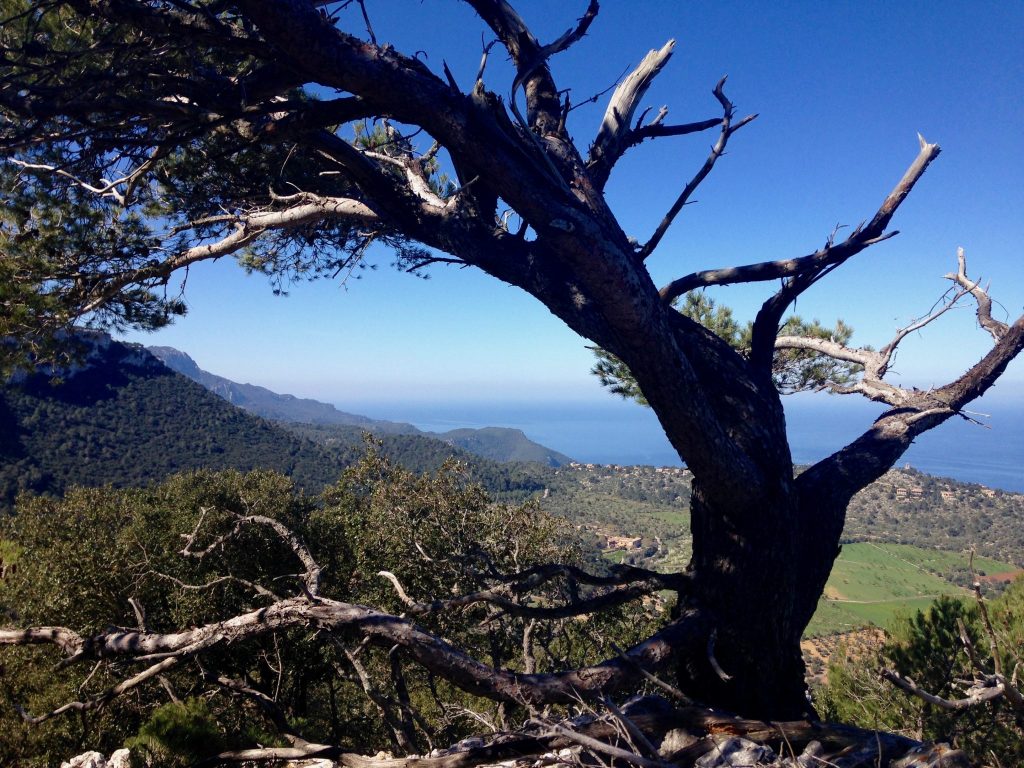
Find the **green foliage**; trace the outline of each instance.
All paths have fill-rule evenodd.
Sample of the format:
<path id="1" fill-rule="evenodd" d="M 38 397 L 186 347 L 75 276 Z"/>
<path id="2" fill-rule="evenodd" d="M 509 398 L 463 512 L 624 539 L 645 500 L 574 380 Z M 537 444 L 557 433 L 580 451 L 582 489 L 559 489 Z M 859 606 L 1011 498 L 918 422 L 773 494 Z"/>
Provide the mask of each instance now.
<path id="1" fill-rule="evenodd" d="M 674 304 L 680 313 L 703 326 L 738 350 L 744 349 L 744 344 L 749 344 L 749 329 L 743 329 L 734 319 L 730 308 L 718 305 L 703 292 L 691 291 L 683 297 L 681 307 L 676 300 Z M 612 392 L 626 399 L 631 399 L 645 406 L 649 405 L 639 388 L 635 378 L 624 363 L 618 358 L 605 350 L 593 347 L 597 362 L 591 372 L 599 378 L 600 382 Z"/>
<path id="2" fill-rule="evenodd" d="M 776 351 L 773 361 L 773 379 L 776 387 L 783 395 L 845 385 L 852 382 L 860 370 L 859 366 L 807 350 L 782 349 Z M 731 308 L 718 305 L 703 292 L 691 291 L 683 297 L 682 305 L 675 304 L 679 312 L 714 333 L 743 355 L 749 352 L 752 335 L 752 322 L 742 326 L 735 320 Z M 613 393 L 644 405 L 649 405 L 639 388 L 635 378 L 623 361 L 602 348 L 593 348 L 597 361 L 591 372 Z M 795 315 L 785 320 L 779 330 L 779 336 L 799 336 L 818 339 L 830 339 L 845 345 L 852 338 L 853 329 L 838 319 L 835 328 L 824 327 L 817 319 L 809 322 Z"/>
<path id="3" fill-rule="evenodd" d="M 89 14 L 78 14 L 63 4 L 2 0 L 0 32 L 6 84 L 0 140 L 10 158 L 0 165 L 0 331 L 0 370 L 68 360 L 62 334 L 72 327 L 154 329 L 186 311 L 179 289 L 159 263 L 179 256 L 195 244 L 215 242 L 234 232 L 241 215 L 282 210 L 296 190 L 316 189 L 323 196 L 359 198 L 362 193 L 340 173 L 325 174 L 315 141 L 283 140 L 272 116 L 259 108 L 261 64 L 248 54 L 203 44 L 174 30 L 145 32 Z M 350 275 L 361 267 L 367 248 L 375 241 L 389 247 L 401 264 L 422 262 L 427 253 L 387 225 L 367 229 L 336 217 L 324 217 L 315 222 L 269 231 L 234 254 L 246 269 L 268 276 L 275 292 L 284 293 L 293 280 Z M 275 103 L 298 123 L 319 104 L 300 87 L 280 86 Z M 386 134 L 378 142 L 373 131 L 360 139 L 387 153 L 412 149 L 406 140 Z M 437 161 L 424 161 L 424 171 L 437 194 L 450 195 L 453 184 L 438 172 Z M 223 30 L 237 23 L 228 13 L 210 14 Z M 164 105 L 149 115 L 137 114 L 130 105 Z M 187 81 L 189 99 L 174 98 Z M 119 281 L 124 274 L 133 276 L 128 287 Z M 105 112 L 96 105 L 119 105 Z"/>
<path id="4" fill-rule="evenodd" d="M 982 762 L 995 755 L 999 765 L 1020 765 L 1024 759 L 1024 717 L 1001 702 L 955 711 L 943 709 L 905 693 L 879 677 L 880 669 L 890 669 L 912 680 L 922 689 L 946 699 L 961 699 L 964 686 L 957 681 L 973 679 L 975 672 L 961 642 L 959 626 L 963 625 L 984 669 L 993 671 L 991 648 L 977 606 L 947 596 L 937 599 L 927 611 L 920 611 L 896 625 L 883 646 L 853 658 L 839 650 L 828 669 L 828 683 L 814 697 L 822 715 L 828 719 L 903 733 L 915 738 L 950 741 Z M 1024 580 L 1018 579 L 1005 595 L 989 604 L 1003 669 L 1013 669 L 1024 641 Z"/>
<path id="5" fill-rule="evenodd" d="M 159 632 L 204 624 L 267 605 L 268 598 L 251 587 L 256 583 L 280 595 L 297 591 L 297 564 L 291 550 L 265 526 L 247 526 L 201 559 L 182 557 L 182 535 L 196 531 L 196 551 L 232 531 L 238 515 L 259 514 L 279 520 L 303 537 L 323 570 L 323 596 L 401 613 L 404 605 L 379 571 L 391 571 L 414 599 L 426 600 L 474 591 L 488 584 L 495 573 L 509 573 L 542 562 L 581 562 L 567 525 L 532 506 L 497 505 L 454 464 L 430 476 L 417 476 L 393 465 L 374 450 L 320 496 L 300 494 L 287 478 L 272 472 L 193 472 L 144 490 L 72 489 L 63 500 L 23 497 L 0 533 L 12 558 L 0 586 L 0 608 L 7 626 L 64 624 L 84 633 L 140 623 L 131 602 L 143 608 L 147 628 Z M 99 709 L 29 727 L 16 716 L 15 704 L 37 714 L 102 692 L 138 668 L 120 664 L 102 665 L 95 671 L 74 666 L 54 672 L 58 654 L 34 648 L 5 649 L 0 674 L 0 760 L 33 766 L 58 763 L 84 744 L 108 753 L 132 739 L 161 761 L 192 760 L 196 747 L 215 725 L 219 739 L 206 745 L 240 748 L 262 741 L 280 725 L 244 697 L 212 694 L 218 676 L 240 681 L 274 700 L 288 723 L 307 738 L 372 752 L 395 737 L 386 723 L 402 719 L 394 664 L 406 670 L 401 682 L 436 742 L 451 743 L 479 729 L 479 722 L 464 717 L 463 705 L 499 722 L 515 712 L 475 698 L 414 668 L 401 652 L 370 646 L 359 651 L 360 664 L 388 715 L 368 700 L 348 652 L 360 645 L 359 635 L 298 628 L 205 652 L 197 662 L 185 662 L 165 673 L 166 684 L 185 704 L 166 706 L 168 692 L 154 680 Z M 633 606 L 588 621 L 564 620 L 532 628 L 528 644 L 538 671 L 590 662 L 611 653 L 609 641 L 627 645 L 643 637 L 658 618 L 647 608 Z M 420 618 L 422 626 L 471 651 L 486 662 L 513 669 L 524 667 L 524 620 L 475 606 Z M 540 604 L 565 597 L 560 586 L 536 594 Z"/>
<path id="6" fill-rule="evenodd" d="M 217 723 L 206 701 L 201 698 L 191 698 L 184 701 L 172 702 L 157 707 L 149 718 L 140 728 L 137 735 L 127 740 L 124 745 L 135 755 L 141 756 L 147 765 L 158 765 L 167 767 L 192 765 L 200 759 L 218 751 L 222 746 L 223 738 Z"/>
<path id="7" fill-rule="evenodd" d="M 0 506 L 9 509 L 19 491 L 59 494 L 72 485 L 141 485 L 156 482 L 175 472 L 202 467 L 242 469 L 271 468 L 290 475 L 301 486 L 314 492 L 337 480 L 344 466 L 355 460 L 358 451 L 343 453 L 314 445 L 269 422 L 251 416 L 162 366 L 143 352 L 118 344 L 92 349 L 88 366 L 55 385 L 46 375 L 36 375 L 0 388 Z"/>
<path id="8" fill-rule="evenodd" d="M 364 120 L 353 125 L 355 137 L 353 144 L 362 149 L 373 151 L 394 158 L 410 157 L 416 154 L 416 150 L 411 140 L 403 135 L 386 120 L 372 123 Z M 455 193 L 456 185 L 446 174 L 441 172 L 436 155 L 423 158 L 422 166 L 430 188 L 440 199 L 447 200 Z"/>
<path id="9" fill-rule="evenodd" d="M 840 360 L 808 350 L 781 349 L 776 351 L 773 360 L 773 379 L 778 390 L 784 394 L 825 389 L 835 386 L 844 386 L 852 383 L 862 368 L 858 365 Z M 835 326 L 831 328 L 824 326 L 816 319 L 809 322 L 794 314 L 784 321 L 779 331 L 779 336 L 796 336 L 814 339 L 831 340 L 846 346 L 853 334 L 853 329 L 838 318 Z"/>

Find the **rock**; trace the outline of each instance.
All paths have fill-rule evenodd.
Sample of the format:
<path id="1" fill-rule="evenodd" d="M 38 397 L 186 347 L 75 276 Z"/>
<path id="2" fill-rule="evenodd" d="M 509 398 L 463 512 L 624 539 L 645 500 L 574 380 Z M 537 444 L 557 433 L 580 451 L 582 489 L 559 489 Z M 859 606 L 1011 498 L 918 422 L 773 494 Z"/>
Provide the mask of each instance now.
<path id="1" fill-rule="evenodd" d="M 797 764 L 802 768 L 816 768 L 826 763 L 821 759 L 825 751 L 823 745 L 818 741 L 811 741 L 806 747 L 803 752 L 797 759 Z"/>
<path id="2" fill-rule="evenodd" d="M 132 768 L 129 749 L 120 749 L 112 753 L 109 760 L 99 752 L 90 751 L 72 758 L 68 761 L 61 764 L 61 768 Z"/>
<path id="3" fill-rule="evenodd" d="M 757 744 L 751 741 L 737 737 L 726 737 L 716 741 L 715 747 L 709 752 L 697 759 L 693 768 L 752 768 L 756 766 L 773 765 L 776 761 L 776 756 L 773 750 L 769 747 Z"/>
<path id="4" fill-rule="evenodd" d="M 106 768 L 107 764 L 106 758 L 98 752 L 94 751 L 90 751 L 72 758 L 68 761 L 61 764 L 61 768 Z"/>
<path id="5" fill-rule="evenodd" d="M 953 749 L 946 744 L 939 744 L 923 745 L 912 753 L 892 763 L 892 768 L 970 768 L 970 763 L 965 754 L 959 750 Z"/>
<path id="6" fill-rule="evenodd" d="M 658 748 L 659 754 L 662 758 L 668 758 L 680 751 L 696 743 L 700 739 L 683 729 L 672 729 L 667 732 Z"/>

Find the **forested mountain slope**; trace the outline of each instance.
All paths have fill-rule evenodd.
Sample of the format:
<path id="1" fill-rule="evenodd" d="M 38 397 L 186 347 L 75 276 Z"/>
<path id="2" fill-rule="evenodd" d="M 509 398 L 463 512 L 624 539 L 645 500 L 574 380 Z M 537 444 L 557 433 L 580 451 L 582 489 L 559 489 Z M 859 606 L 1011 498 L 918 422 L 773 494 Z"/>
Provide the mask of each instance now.
<path id="1" fill-rule="evenodd" d="M 172 370 L 141 347 L 121 344 L 99 335 L 85 363 L 56 381 L 44 374 L 18 378 L 0 387 L 0 508 L 9 507 L 19 491 L 59 495 L 72 485 L 144 486 L 161 481 L 170 474 L 191 469 L 274 469 L 292 477 L 301 488 L 314 492 L 331 483 L 365 451 L 361 426 L 286 425 L 254 416 Z M 451 457 L 466 463 L 471 476 L 498 496 L 523 499 L 544 489 L 544 480 L 533 469 L 481 459 L 439 440 L 418 434 L 379 436 L 382 452 L 413 471 L 435 471 Z"/>
<path id="2" fill-rule="evenodd" d="M 20 490 L 58 494 L 71 484 L 128 486 L 145 485 L 179 471 L 196 468 L 236 469 L 273 468 L 291 476 L 300 486 L 317 489 L 337 479 L 345 463 L 339 453 L 314 444 L 263 419 L 256 418 L 214 396 L 199 385 L 171 371 L 143 350 L 111 342 L 95 348 L 84 368 L 67 374 L 62 382 L 54 383 L 47 375 L 34 375 L 0 388 L 0 503 L 9 505 Z"/>
<path id="3" fill-rule="evenodd" d="M 473 455 L 499 462 L 535 462 L 555 467 L 572 462 L 571 458 L 529 439 L 521 430 L 501 427 L 461 428 L 440 433 L 422 431 L 411 424 L 371 418 L 342 411 L 331 404 L 287 394 L 279 394 L 261 386 L 239 383 L 204 370 L 186 353 L 171 347 L 154 346 L 146 348 L 168 367 L 202 385 L 225 400 L 258 416 L 280 422 L 291 428 L 302 425 L 298 430 L 317 442 L 351 442 L 351 435 L 368 431 L 379 437 L 394 435 L 415 435 L 435 439 Z M 437 448 L 421 444 L 428 454 Z"/>
<path id="4" fill-rule="evenodd" d="M 128 486 L 152 484 L 175 472 L 193 468 L 272 468 L 291 475 L 300 486 L 314 491 L 333 481 L 365 450 L 359 425 L 276 423 L 255 417 L 169 369 L 142 348 L 101 340 L 85 367 L 54 386 L 46 376 L 36 376 L 0 387 L 0 504 L 9 505 L 19 490 L 59 494 L 71 484 Z M 632 557 L 653 550 L 683 566 L 689 551 L 689 472 L 676 468 L 595 466 L 572 463 L 555 469 L 534 463 L 501 463 L 473 456 L 458 447 L 425 434 L 381 435 L 382 452 L 414 472 L 435 471 L 450 457 L 464 462 L 470 475 L 500 499 L 520 500 L 539 495 L 545 508 L 592 532 L 643 540 Z M 857 495 L 851 503 L 844 540 L 893 542 L 954 551 L 970 549 L 1002 561 L 1024 565 L 1024 496 L 896 469 Z"/>
<path id="5" fill-rule="evenodd" d="M 151 346 L 146 349 L 171 369 L 198 383 L 229 402 L 258 416 L 271 420 L 319 425 L 341 425 L 352 426 L 371 431 L 377 434 L 413 434 L 420 431 L 411 424 L 374 419 L 341 411 L 330 404 L 286 394 L 280 394 L 263 387 L 245 383 L 239 383 L 201 369 L 189 355 L 172 347 L 162 346 Z"/>

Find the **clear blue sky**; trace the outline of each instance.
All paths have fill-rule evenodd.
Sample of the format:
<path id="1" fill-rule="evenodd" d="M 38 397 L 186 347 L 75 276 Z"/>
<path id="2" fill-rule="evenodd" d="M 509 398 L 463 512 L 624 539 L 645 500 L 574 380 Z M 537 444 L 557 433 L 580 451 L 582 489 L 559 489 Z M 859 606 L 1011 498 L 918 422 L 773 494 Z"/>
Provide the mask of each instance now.
<path id="1" fill-rule="evenodd" d="M 720 75 L 729 74 L 727 92 L 741 113 L 758 112 L 761 117 L 734 136 L 724 156 L 651 261 L 658 284 L 698 269 L 804 255 L 819 247 L 836 224 L 854 225 L 870 216 L 917 153 L 917 131 L 944 149 L 892 223 L 903 234 L 862 254 L 799 300 L 798 314 L 831 323 L 839 316 L 856 328 L 855 343 L 883 345 L 897 327 L 926 312 L 947 285 L 941 276 L 954 267 L 956 247 L 965 247 L 972 277 L 982 277 L 1011 319 L 1024 308 L 1024 262 L 1020 236 L 1024 221 L 1024 2 L 634 2 L 606 0 L 587 38 L 552 62 L 557 82 L 579 101 L 608 87 L 651 48 L 676 38 L 676 53 L 644 104 L 670 107 L 669 120 L 683 122 L 719 114 L 710 90 Z M 391 270 L 387 253 L 377 253 L 379 268 L 358 281 L 296 285 L 288 298 L 275 298 L 263 278 L 246 276 L 230 262 L 194 267 L 186 290 L 190 314 L 171 328 L 129 340 L 175 346 L 191 354 L 203 368 L 236 380 L 352 406 L 368 401 L 600 399 L 604 396 L 588 372 L 592 359 L 583 342 L 530 297 L 469 269 L 436 268 L 427 282 Z M 421 50 L 436 73 L 446 61 L 463 87 L 470 86 L 480 59 L 482 24 L 460 3 L 368 0 L 377 38 L 407 52 Z M 628 232 L 643 241 L 707 154 L 711 133 L 643 145 L 621 161 L 609 186 L 609 199 Z M 906 340 L 896 366 L 902 384 L 943 384 L 979 358 L 989 343 L 966 308 L 949 314 L 923 333 Z M 571 27 L 586 2 L 531 2 L 514 3 L 543 42 Z M 746 320 L 772 288 L 758 285 L 717 290 L 713 295 Z M 604 103 L 573 111 L 570 132 L 585 150 L 600 120 Z M 495 53 L 484 77 L 490 89 L 507 96 L 512 76 L 503 55 Z M 998 396 L 1024 399 L 1024 362 L 1017 360 L 998 387 Z"/>

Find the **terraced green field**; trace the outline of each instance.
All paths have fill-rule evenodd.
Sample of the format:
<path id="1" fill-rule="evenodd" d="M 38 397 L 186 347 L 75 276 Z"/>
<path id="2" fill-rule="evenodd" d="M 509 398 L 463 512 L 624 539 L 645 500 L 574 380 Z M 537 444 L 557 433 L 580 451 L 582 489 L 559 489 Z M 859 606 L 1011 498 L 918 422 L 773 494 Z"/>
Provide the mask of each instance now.
<path id="1" fill-rule="evenodd" d="M 870 624 L 885 628 L 899 615 L 909 615 L 926 608 L 939 595 L 968 595 L 967 591 L 941 576 L 969 570 L 969 555 L 895 544 L 857 543 L 845 545 L 835 565 L 816 613 L 805 633 L 808 637 L 847 631 Z M 1016 567 L 986 558 L 975 558 L 974 567 L 979 575 L 1012 572 Z"/>

